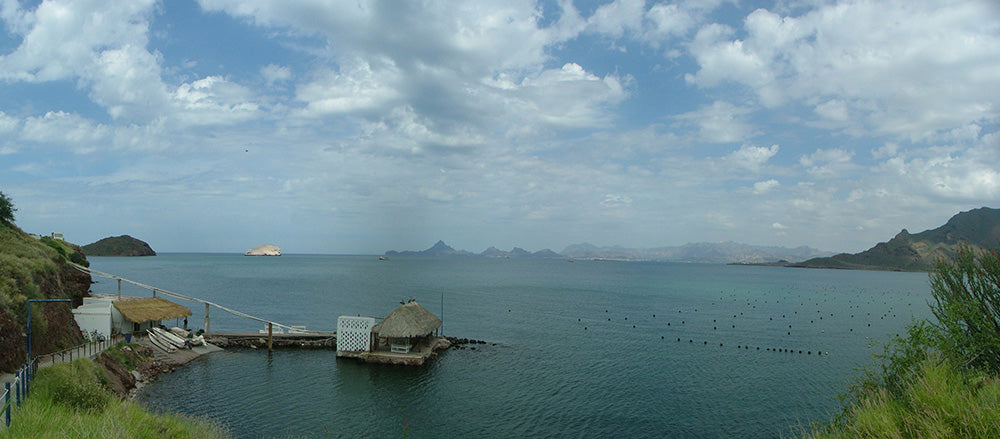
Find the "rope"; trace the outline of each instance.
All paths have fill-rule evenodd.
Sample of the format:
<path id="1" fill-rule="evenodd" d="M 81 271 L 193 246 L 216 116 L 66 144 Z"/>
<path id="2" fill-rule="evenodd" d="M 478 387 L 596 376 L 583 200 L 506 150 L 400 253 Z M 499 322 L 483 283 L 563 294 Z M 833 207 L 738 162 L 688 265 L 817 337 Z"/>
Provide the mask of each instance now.
<path id="1" fill-rule="evenodd" d="M 254 316 L 205 300 L 187 296 L 127 279 L 122 277 L 89 268 L 70 262 L 70 265 L 78 270 L 89 274 L 122 281 L 147 289 L 170 296 L 190 301 L 206 304 L 227 312 L 236 316 L 270 324 L 274 327 L 283 328 L 303 333 L 319 333 L 321 331 L 305 330 Z"/>

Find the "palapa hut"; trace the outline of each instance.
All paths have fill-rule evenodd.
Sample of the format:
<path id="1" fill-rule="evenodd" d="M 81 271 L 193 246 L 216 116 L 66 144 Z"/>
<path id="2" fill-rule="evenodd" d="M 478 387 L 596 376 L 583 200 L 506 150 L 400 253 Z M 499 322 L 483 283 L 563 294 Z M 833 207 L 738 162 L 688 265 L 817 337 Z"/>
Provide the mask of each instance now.
<path id="1" fill-rule="evenodd" d="M 123 330 L 122 332 L 138 332 L 161 324 L 162 320 L 192 316 L 192 311 L 188 308 L 159 297 L 143 298 L 123 298 L 113 303 L 114 308 L 119 311 L 127 322 L 131 322 L 132 326 L 128 331 Z"/>
<path id="2" fill-rule="evenodd" d="M 372 331 L 381 345 L 385 343 L 389 344 L 392 353 L 409 353 L 413 347 L 423 342 L 441 326 L 441 320 L 420 305 L 414 299 L 400 306 L 387 317 L 373 327 Z"/>

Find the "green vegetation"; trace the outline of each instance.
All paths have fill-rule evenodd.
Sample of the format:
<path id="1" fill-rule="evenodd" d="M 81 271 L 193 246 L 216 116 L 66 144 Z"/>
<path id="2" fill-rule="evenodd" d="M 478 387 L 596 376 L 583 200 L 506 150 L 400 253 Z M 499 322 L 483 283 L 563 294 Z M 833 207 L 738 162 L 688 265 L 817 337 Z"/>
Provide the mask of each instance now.
<path id="1" fill-rule="evenodd" d="M 32 394 L 23 405 L 13 413 L 11 428 L 0 431 L 0 438 L 47 437 L 127 438 L 221 438 L 229 436 L 221 427 L 203 420 L 173 416 L 152 414 L 134 402 L 120 400 L 101 384 L 104 380 L 101 370 L 90 360 L 82 359 L 66 364 L 61 364 L 40 370 L 32 384 Z"/>
<path id="2" fill-rule="evenodd" d="M 88 255 L 93 256 L 156 256 L 155 251 L 145 242 L 128 235 L 124 235 L 116 237 L 108 237 L 82 247 L 82 251 Z"/>
<path id="3" fill-rule="evenodd" d="M 936 322 L 918 321 L 909 326 L 906 337 L 899 337 L 885 345 L 882 353 L 876 355 L 875 367 L 866 371 L 843 397 L 845 409 L 831 424 L 819 427 L 808 437 L 820 438 L 867 437 L 905 438 L 1000 438 L 1000 383 L 1000 255 L 995 251 L 979 250 L 960 244 L 955 259 L 942 259 L 930 277 L 934 302 L 931 306 Z"/>
<path id="4" fill-rule="evenodd" d="M 90 265 L 84 256 L 74 244 L 50 238 L 37 239 L 24 232 L 14 224 L 0 221 L 0 334 L 6 334 L 0 337 L 0 371 L 9 372 L 24 363 L 26 339 L 19 335 L 25 332 L 29 299 L 74 299 L 78 305 L 90 287 L 91 277 L 72 268 L 66 262 Z M 33 350 L 39 353 L 51 352 L 78 344 L 83 340 L 75 324 L 68 304 L 51 304 L 31 307 L 32 317 Z M 3 203 L 9 203 L 9 199 L 4 197 Z"/>
<path id="5" fill-rule="evenodd" d="M 17 210 L 14 205 L 11 199 L 0 190 L 0 226 L 3 226 L 5 224 L 12 224 L 14 221 L 14 214 Z"/>

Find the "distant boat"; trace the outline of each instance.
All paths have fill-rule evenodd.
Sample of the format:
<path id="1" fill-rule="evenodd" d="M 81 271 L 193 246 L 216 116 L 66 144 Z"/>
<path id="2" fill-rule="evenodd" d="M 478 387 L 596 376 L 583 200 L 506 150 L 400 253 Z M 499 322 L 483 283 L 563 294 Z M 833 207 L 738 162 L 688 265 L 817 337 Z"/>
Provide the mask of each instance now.
<path id="1" fill-rule="evenodd" d="M 379 259 L 381 261 L 386 261 L 389 259 L 385 256 L 379 256 L 378 260 Z"/>

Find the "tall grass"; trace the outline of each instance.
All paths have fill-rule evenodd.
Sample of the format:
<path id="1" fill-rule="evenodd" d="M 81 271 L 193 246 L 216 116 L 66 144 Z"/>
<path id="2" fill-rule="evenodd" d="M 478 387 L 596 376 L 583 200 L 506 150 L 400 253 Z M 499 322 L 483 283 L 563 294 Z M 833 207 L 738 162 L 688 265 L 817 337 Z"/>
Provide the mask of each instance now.
<path id="1" fill-rule="evenodd" d="M 155 438 L 225 438 L 230 436 L 221 427 L 208 421 L 179 416 L 153 414 L 134 402 L 121 400 L 101 385 L 102 371 L 89 359 L 81 359 L 67 364 L 61 364 L 40 370 L 32 383 L 32 395 L 13 413 L 11 428 L 0 431 L 0 438 Z"/>
<path id="2" fill-rule="evenodd" d="M 915 380 L 908 384 L 900 395 L 892 395 L 886 388 L 872 388 L 846 411 L 841 423 L 811 434 L 806 437 L 830 439 L 863 437 L 868 438 L 1000 438 L 1000 380 L 977 372 L 963 373 L 947 361 L 933 355 L 921 362 Z"/>

